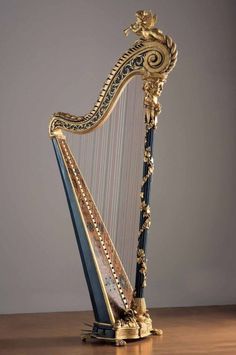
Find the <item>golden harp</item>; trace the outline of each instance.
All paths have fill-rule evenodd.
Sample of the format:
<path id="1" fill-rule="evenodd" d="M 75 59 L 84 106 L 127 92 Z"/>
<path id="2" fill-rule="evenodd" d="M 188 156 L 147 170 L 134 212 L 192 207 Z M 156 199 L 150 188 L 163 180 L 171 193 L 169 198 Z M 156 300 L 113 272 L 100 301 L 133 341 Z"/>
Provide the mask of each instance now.
<path id="1" fill-rule="evenodd" d="M 160 330 L 153 329 L 151 318 L 146 308 L 144 293 L 147 272 L 146 261 L 146 247 L 147 235 L 150 224 L 150 207 L 149 202 L 151 178 L 154 168 L 152 153 L 153 145 L 153 135 L 157 125 L 158 116 L 161 110 L 158 100 L 168 75 L 175 65 L 177 57 L 176 45 L 171 38 L 155 28 L 156 16 L 150 11 L 137 11 L 136 16 L 136 22 L 125 30 L 125 34 L 132 30 L 139 37 L 135 44 L 122 55 L 113 68 L 104 85 L 97 101 L 91 112 L 84 116 L 78 116 L 60 112 L 53 114 L 49 127 L 49 132 L 54 148 L 65 190 L 86 279 L 93 308 L 95 320 L 89 336 L 94 338 L 112 341 L 117 345 L 125 345 L 125 339 L 136 339 L 145 337 L 151 334 L 161 334 Z M 134 75 L 140 75 L 143 81 L 145 122 L 145 137 L 143 171 L 143 177 L 140 196 L 141 202 L 140 221 L 137 250 L 135 287 L 133 288 L 90 192 L 74 158 L 64 135 L 63 131 L 79 134 L 86 134 L 103 124 L 111 113 L 122 91 Z"/>

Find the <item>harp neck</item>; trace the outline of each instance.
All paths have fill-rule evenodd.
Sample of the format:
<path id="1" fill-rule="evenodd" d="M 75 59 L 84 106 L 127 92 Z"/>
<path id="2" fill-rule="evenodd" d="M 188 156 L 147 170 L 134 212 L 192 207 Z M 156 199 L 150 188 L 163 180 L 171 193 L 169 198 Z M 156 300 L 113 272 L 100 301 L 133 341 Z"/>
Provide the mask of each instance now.
<path id="1" fill-rule="evenodd" d="M 104 123 L 108 118 L 112 111 L 122 91 L 130 80 L 135 75 L 141 75 L 144 82 L 143 88 L 145 93 L 144 102 L 147 117 L 154 118 L 159 109 L 158 99 L 169 72 L 173 69 L 177 58 L 177 53 L 176 46 L 172 39 L 168 36 L 158 32 L 156 36 L 151 36 L 146 39 L 142 38 L 126 52 L 122 55 L 113 68 L 106 81 L 101 91 L 97 101 L 91 111 L 87 114 L 83 116 L 79 116 L 61 112 L 54 113 L 51 118 L 49 129 L 50 136 L 53 137 L 58 129 L 69 131 L 74 133 L 83 134 L 93 130 Z"/>

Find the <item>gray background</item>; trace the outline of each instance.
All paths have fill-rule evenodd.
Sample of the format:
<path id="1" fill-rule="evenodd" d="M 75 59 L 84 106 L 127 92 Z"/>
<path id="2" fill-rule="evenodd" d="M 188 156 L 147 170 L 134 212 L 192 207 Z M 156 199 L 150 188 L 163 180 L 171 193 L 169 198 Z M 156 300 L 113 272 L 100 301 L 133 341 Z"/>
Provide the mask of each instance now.
<path id="1" fill-rule="evenodd" d="M 54 154 L 47 135 L 48 117 L 52 112 L 61 110 L 80 114 L 88 111 L 95 100 L 102 84 L 116 59 L 125 51 L 134 38 L 125 39 L 121 30 L 133 22 L 135 10 L 149 8 L 158 13 L 160 29 L 176 38 L 179 50 L 179 60 L 175 70 L 170 76 L 160 100 L 163 106 L 155 149 L 159 168 L 154 181 L 152 193 L 153 220 L 148 248 L 149 268 L 149 282 L 146 294 L 148 306 L 177 306 L 227 304 L 236 303 L 235 251 L 236 247 L 236 217 L 235 105 L 235 1 L 192 0 L 126 1 L 94 0 L 60 1 L 0 0 L 0 76 L 1 80 L 0 97 L 1 138 L 0 163 L 1 228 L 0 235 L 0 313 L 57 311 L 91 309 L 88 294 Z"/>

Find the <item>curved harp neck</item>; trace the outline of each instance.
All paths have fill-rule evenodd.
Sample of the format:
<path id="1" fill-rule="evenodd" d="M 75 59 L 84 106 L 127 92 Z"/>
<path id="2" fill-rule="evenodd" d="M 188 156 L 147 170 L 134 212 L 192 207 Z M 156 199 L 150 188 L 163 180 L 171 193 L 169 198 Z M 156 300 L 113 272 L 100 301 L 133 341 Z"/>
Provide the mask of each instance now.
<path id="1" fill-rule="evenodd" d="M 49 127 L 49 133 L 51 137 L 55 136 L 55 132 L 59 129 L 76 133 L 83 134 L 88 132 L 103 124 L 109 116 L 122 91 L 130 79 L 135 75 L 142 75 L 144 82 L 143 88 L 145 93 L 144 102 L 145 109 L 150 113 L 150 116 L 154 117 L 156 111 L 160 112 L 160 107 L 158 103 L 158 98 L 161 94 L 162 88 L 168 74 L 174 67 L 177 57 L 176 45 L 170 37 L 164 34 L 158 29 L 153 28 L 157 18 L 149 11 L 138 11 L 136 14 L 136 22 L 124 31 L 126 36 L 130 30 L 139 36 L 139 40 L 121 56 L 113 68 L 104 84 L 97 101 L 91 111 L 87 114 L 83 116 L 79 116 L 61 112 L 54 113 L 51 119 Z"/>

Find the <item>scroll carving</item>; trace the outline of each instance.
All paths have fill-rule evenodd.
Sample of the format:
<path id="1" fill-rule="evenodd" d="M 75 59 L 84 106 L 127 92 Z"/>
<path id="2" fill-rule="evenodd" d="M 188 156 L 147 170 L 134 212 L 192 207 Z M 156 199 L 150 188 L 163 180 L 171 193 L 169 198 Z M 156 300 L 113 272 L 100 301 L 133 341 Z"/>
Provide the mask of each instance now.
<path id="1" fill-rule="evenodd" d="M 49 128 L 50 137 L 56 135 L 59 130 L 63 130 L 81 134 L 86 133 L 94 129 L 98 126 L 104 123 L 109 116 L 118 98 L 128 81 L 135 75 L 142 75 L 144 79 L 145 105 L 150 106 L 152 99 L 155 103 L 155 90 L 159 93 L 159 89 L 163 84 L 168 74 L 173 68 L 177 58 L 177 53 L 176 46 L 172 39 L 168 36 L 163 34 L 161 30 L 153 28 L 156 22 L 156 16 L 149 11 L 144 10 L 136 12 L 136 22 L 129 27 L 125 32 L 133 31 L 139 38 L 137 42 L 126 52 L 120 58 L 112 70 L 104 84 L 97 101 L 91 111 L 87 114 L 83 116 L 79 116 L 68 113 L 60 112 L 55 113 L 51 116 L 51 120 Z M 153 106 L 155 110 L 159 107 Z"/>

